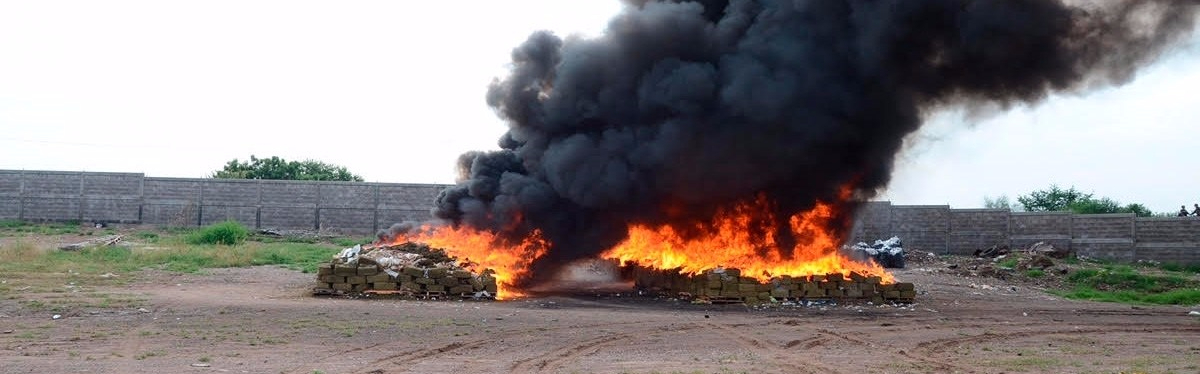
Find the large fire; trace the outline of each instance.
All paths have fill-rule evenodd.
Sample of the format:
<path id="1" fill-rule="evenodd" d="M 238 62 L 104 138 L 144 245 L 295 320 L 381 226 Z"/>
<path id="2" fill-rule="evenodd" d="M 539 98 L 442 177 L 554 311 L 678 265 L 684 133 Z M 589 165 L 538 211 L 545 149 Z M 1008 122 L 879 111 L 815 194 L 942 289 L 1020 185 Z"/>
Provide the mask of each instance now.
<path id="1" fill-rule="evenodd" d="M 742 275 L 754 277 L 764 282 L 773 277 L 787 275 L 794 277 L 838 273 L 848 276 L 850 272 L 882 277 L 884 283 L 894 283 L 894 277 L 872 260 L 859 261 L 845 256 L 837 250 L 842 241 L 828 229 L 834 216 L 833 206 L 819 202 L 811 210 L 791 216 L 788 221 L 796 243 L 792 248 L 781 248 L 770 230 L 758 230 L 754 222 L 774 222 L 768 207 L 770 202 L 763 196 L 717 213 L 710 222 L 696 227 L 702 234 L 683 235 L 670 226 L 653 227 L 640 224 L 630 224 L 626 240 L 601 254 L 602 258 L 637 264 L 643 267 L 668 270 L 677 269 L 682 273 L 694 274 L 719 267 L 740 269 Z M 499 285 L 498 298 L 507 299 L 524 295 L 516 285 L 527 276 L 532 262 L 546 253 L 550 244 L 537 232 L 519 242 L 510 242 L 491 232 L 460 226 L 424 226 L 421 230 L 389 238 L 391 245 L 406 242 L 420 242 L 446 250 L 448 254 L 479 270 L 492 269 Z"/>
<path id="2" fill-rule="evenodd" d="M 893 283 L 895 278 L 883 268 L 869 259 L 863 262 L 846 257 L 837 250 L 842 241 L 827 229 L 834 212 L 831 205 L 819 202 L 810 210 L 789 217 L 790 228 L 797 241 L 793 248 L 781 248 L 770 230 L 755 236 L 754 222 L 763 220 L 772 221 L 768 207 L 769 201 L 761 197 L 753 201 L 736 205 L 734 208 L 718 213 L 703 235 L 686 238 L 670 226 L 651 227 L 644 225 L 632 225 L 626 240 L 601 255 L 606 258 L 657 269 L 678 269 L 682 273 L 694 274 L 719 267 L 740 269 L 742 275 L 754 277 L 765 282 L 776 276 L 800 276 L 839 273 L 848 276 L 851 271 L 863 275 L 882 277 L 884 283 Z"/>

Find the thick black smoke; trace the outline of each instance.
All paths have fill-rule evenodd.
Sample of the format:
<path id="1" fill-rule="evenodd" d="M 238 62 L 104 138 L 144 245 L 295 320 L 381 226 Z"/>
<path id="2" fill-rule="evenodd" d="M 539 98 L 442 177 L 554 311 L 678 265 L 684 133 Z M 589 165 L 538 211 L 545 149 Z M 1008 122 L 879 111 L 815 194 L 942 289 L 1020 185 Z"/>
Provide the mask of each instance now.
<path id="1" fill-rule="evenodd" d="M 1112 1 L 1071 5 L 1049 0 L 798 0 L 664 1 L 630 0 L 601 38 L 564 38 L 538 31 L 513 51 L 511 76 L 493 83 L 486 100 L 511 127 L 500 141 L 501 151 L 467 153 L 460 158 L 461 182 L 438 197 L 436 217 L 521 238 L 538 228 L 554 248 L 533 266 L 535 277 L 548 275 L 560 264 L 599 253 L 624 238 L 628 223 L 670 224 L 690 230 L 719 208 L 760 196 L 768 197 L 780 222 L 760 222 L 787 240 L 786 216 L 811 208 L 816 200 L 837 201 L 841 212 L 853 212 L 855 202 L 870 197 L 889 182 L 894 156 L 931 110 L 956 105 L 1033 103 L 1053 93 L 1127 82 L 1139 68 L 1188 35 L 1196 19 L 1199 0 Z M 847 202 L 836 198 L 842 186 L 853 186 L 856 197 Z M 845 216 L 833 228 L 843 235 L 852 217 Z"/>

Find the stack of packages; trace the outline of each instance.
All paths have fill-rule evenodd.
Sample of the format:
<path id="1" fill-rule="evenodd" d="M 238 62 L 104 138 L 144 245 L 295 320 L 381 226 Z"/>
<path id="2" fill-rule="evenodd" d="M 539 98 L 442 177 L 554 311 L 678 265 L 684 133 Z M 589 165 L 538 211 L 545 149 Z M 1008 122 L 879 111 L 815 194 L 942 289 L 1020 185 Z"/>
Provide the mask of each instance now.
<path id="1" fill-rule="evenodd" d="M 795 277 L 787 276 L 775 277 L 764 283 L 752 277 L 741 276 L 739 269 L 712 269 L 696 275 L 681 274 L 676 270 L 655 270 L 638 267 L 632 271 L 636 286 L 640 289 L 689 296 L 701 301 L 759 303 L 792 300 L 836 299 L 854 299 L 870 301 L 877 304 L 885 302 L 912 302 L 916 295 L 914 283 L 901 283 L 883 284 L 880 276 L 866 276 L 853 272 L 846 276 L 840 273 Z"/>
<path id="2" fill-rule="evenodd" d="M 447 296 L 482 299 L 494 299 L 497 292 L 497 283 L 492 271 L 486 269 L 478 275 L 459 265 L 455 259 L 446 255 L 444 251 L 415 243 L 406 243 L 397 245 L 364 248 L 360 246 L 345 249 L 329 263 L 321 264 L 317 270 L 317 283 L 313 289 L 316 295 L 388 294 L 428 298 L 436 298 Z"/>

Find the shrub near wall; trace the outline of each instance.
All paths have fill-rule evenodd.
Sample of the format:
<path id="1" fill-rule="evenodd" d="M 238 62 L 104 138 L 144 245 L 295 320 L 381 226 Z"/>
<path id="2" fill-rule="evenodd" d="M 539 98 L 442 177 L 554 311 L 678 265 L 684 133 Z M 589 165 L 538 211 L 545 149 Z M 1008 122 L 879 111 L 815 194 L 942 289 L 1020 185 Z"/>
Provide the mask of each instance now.
<path id="1" fill-rule="evenodd" d="M 246 227 L 237 221 L 227 220 L 201 229 L 189 235 L 185 240 L 191 244 L 235 245 L 242 242 L 249 236 L 250 232 Z"/>

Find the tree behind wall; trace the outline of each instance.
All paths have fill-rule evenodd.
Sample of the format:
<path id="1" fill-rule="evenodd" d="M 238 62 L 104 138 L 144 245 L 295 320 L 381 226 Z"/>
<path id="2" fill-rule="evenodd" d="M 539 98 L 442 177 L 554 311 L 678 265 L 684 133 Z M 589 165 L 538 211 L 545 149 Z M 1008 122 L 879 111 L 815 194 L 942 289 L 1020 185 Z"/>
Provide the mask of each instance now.
<path id="1" fill-rule="evenodd" d="M 252 155 L 248 162 L 242 162 L 237 159 L 228 162 L 223 169 L 213 172 L 211 178 L 226 179 L 254 179 L 277 180 L 308 180 L 331 181 L 363 181 L 363 177 L 350 173 L 345 167 L 323 163 L 315 160 L 295 161 L 288 161 L 276 156 L 262 159 Z"/>
<path id="2" fill-rule="evenodd" d="M 1051 185 L 1049 189 L 1034 191 L 1017 198 L 1021 206 L 1027 211 L 1068 211 L 1081 214 L 1121 213 L 1133 213 L 1140 217 L 1151 216 L 1155 214 L 1142 204 L 1135 203 L 1123 205 L 1116 201 L 1106 197 L 1095 198 L 1092 193 L 1086 193 L 1076 190 L 1073 186 L 1067 189 L 1060 188 L 1056 185 Z"/>

